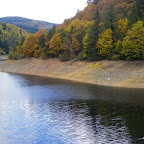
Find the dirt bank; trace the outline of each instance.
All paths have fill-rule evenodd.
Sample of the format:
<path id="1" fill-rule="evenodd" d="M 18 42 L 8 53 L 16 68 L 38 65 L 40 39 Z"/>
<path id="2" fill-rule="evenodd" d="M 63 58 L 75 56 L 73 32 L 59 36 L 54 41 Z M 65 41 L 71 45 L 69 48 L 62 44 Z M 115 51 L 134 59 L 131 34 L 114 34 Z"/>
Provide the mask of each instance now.
<path id="1" fill-rule="evenodd" d="M 25 60 L 11 61 L 9 60 L 1 64 L 0 65 L 0 71 L 7 72 L 36 75 L 57 78 L 65 79 L 82 82 L 96 84 L 101 85 L 114 86 L 121 87 L 140 88 L 144 88 L 144 61 L 107 61 L 107 60 L 96 62 L 91 62 L 81 61 L 73 63 L 71 62 L 61 62 L 57 59 L 42 60 L 38 59 L 23 59 Z"/>
<path id="2" fill-rule="evenodd" d="M 3 61 L 8 60 L 8 56 L 6 55 L 0 55 L 0 61 Z"/>

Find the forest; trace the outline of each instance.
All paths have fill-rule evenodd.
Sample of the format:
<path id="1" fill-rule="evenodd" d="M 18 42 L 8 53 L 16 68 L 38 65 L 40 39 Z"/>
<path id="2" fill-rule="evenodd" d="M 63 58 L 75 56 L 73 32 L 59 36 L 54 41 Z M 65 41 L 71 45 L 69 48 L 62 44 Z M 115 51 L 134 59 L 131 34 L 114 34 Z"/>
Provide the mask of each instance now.
<path id="1" fill-rule="evenodd" d="M 70 19 L 66 19 L 63 24 L 54 27 L 48 32 L 45 30 L 39 30 L 36 34 L 31 34 L 25 39 L 22 37 L 16 48 L 12 48 L 9 54 L 9 59 L 20 59 L 26 57 L 32 57 L 45 59 L 57 57 L 62 61 L 75 60 L 88 60 L 92 61 L 105 59 L 112 60 L 144 60 L 144 1 L 142 0 L 87 0 L 88 6 L 84 10 L 77 13 L 76 16 Z"/>
<path id="2" fill-rule="evenodd" d="M 18 44 L 21 39 L 22 36 L 24 39 L 29 36 L 29 33 L 28 33 L 22 29 L 13 25 L 4 23 L 2 22 L 0 22 L 0 55 L 8 54 L 10 50 L 13 50 L 11 49 L 15 50 L 15 48 L 16 48 Z"/>

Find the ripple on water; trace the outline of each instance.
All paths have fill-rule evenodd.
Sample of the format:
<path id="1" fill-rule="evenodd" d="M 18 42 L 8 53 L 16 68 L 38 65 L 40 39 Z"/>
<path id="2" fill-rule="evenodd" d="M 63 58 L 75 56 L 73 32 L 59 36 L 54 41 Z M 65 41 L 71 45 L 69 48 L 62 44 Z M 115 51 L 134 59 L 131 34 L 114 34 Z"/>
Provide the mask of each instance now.
<path id="1" fill-rule="evenodd" d="M 72 83 L 70 82 L 30 76 L 12 75 L 13 74 L 0 73 L 0 142 L 5 144 L 24 144 L 28 143 L 35 144 L 39 143 L 70 144 L 115 144 L 119 143 L 124 144 L 139 143 L 139 144 L 143 142 L 144 118 L 144 110 L 143 97 L 140 93 L 144 90 L 131 90 L 129 93 L 129 89 L 119 89 L 104 87 L 100 87 L 92 85 Z"/>

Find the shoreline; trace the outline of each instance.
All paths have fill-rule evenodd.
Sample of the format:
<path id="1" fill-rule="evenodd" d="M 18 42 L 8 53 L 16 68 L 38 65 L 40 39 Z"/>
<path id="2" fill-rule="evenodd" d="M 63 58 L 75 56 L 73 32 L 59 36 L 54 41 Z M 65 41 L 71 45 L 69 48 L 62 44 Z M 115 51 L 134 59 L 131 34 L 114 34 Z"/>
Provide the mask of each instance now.
<path id="1" fill-rule="evenodd" d="M 8 60 L 8 55 L 0 55 L 0 61 L 4 61 Z"/>
<path id="2" fill-rule="evenodd" d="M 106 60 L 94 62 L 83 61 L 79 61 L 72 63 L 71 61 L 65 62 L 61 62 L 56 58 L 45 60 L 30 58 L 31 59 L 15 60 L 8 60 L 3 63 L 0 64 L 0 72 L 4 72 L 22 74 L 41 76 L 45 77 L 61 79 L 68 80 L 76 82 L 106 86 L 116 87 L 131 88 L 144 88 L 144 61 L 110 61 Z"/>

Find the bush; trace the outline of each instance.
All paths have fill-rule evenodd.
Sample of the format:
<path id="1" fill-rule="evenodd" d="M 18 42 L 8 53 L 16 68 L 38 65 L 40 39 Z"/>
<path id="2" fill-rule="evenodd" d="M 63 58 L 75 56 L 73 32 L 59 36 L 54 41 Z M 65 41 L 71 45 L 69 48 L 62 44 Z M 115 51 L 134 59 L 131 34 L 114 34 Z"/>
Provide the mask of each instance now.
<path id="1" fill-rule="evenodd" d="M 70 59 L 69 58 L 69 54 L 67 53 L 62 53 L 64 54 L 60 54 L 59 57 L 60 61 L 65 62 L 65 61 L 69 61 Z"/>
<path id="2" fill-rule="evenodd" d="M 19 54 L 18 59 L 24 59 L 25 58 L 25 54 L 24 53 L 20 53 L 22 54 Z"/>
<path id="3" fill-rule="evenodd" d="M 13 59 L 14 60 L 18 60 L 19 59 L 19 55 L 16 53 L 14 53 L 13 56 L 12 60 Z"/>
<path id="4" fill-rule="evenodd" d="M 46 53 L 42 52 L 40 58 L 43 60 L 45 60 L 49 58 L 48 54 L 45 52 Z"/>
<path id="5" fill-rule="evenodd" d="M 119 54 L 115 54 L 112 56 L 112 60 L 120 60 L 120 56 L 121 57 Z"/>
<path id="6" fill-rule="evenodd" d="M 13 53 L 11 51 L 8 56 L 8 59 L 13 59 Z"/>
<path id="7" fill-rule="evenodd" d="M 15 60 L 19 60 L 25 58 L 25 54 L 23 53 L 20 54 L 16 53 L 10 52 L 8 56 L 9 59 Z"/>
<path id="8" fill-rule="evenodd" d="M 6 54 L 0 47 L 0 55 L 6 55 Z"/>
<path id="9" fill-rule="evenodd" d="M 82 61 L 83 59 L 83 54 L 84 53 L 80 52 L 77 57 L 78 62 L 79 61 Z"/>

